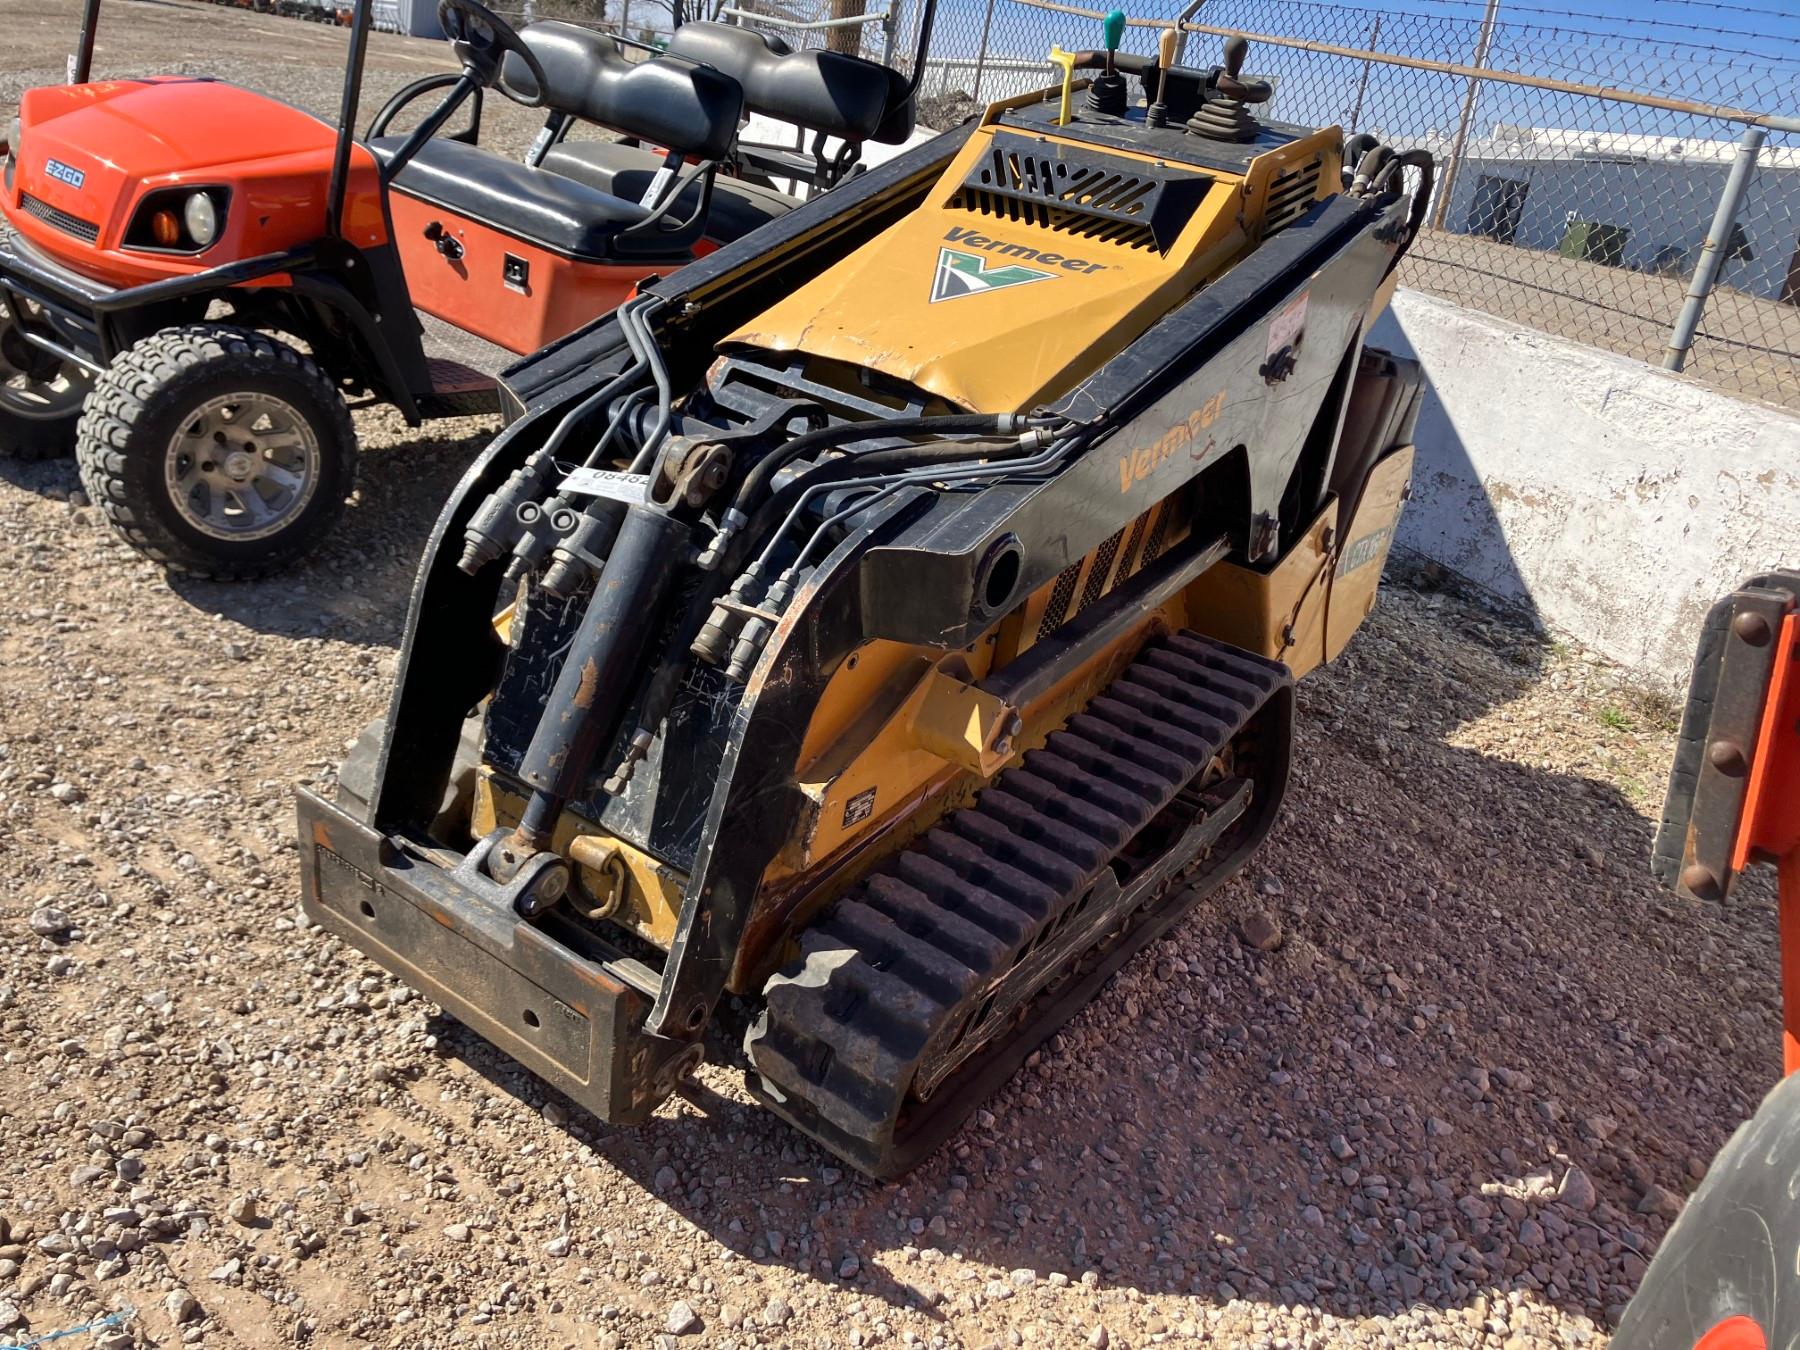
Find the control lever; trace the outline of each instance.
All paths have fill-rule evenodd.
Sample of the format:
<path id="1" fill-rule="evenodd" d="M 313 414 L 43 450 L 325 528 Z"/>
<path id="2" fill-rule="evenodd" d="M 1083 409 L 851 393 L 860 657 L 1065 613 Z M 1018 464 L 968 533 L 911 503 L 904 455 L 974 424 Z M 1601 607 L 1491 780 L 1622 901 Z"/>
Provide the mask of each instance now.
<path id="1" fill-rule="evenodd" d="M 1249 49 L 1248 40 L 1241 35 L 1235 35 L 1225 40 L 1223 52 L 1225 64 L 1214 80 L 1214 88 L 1219 95 L 1242 103 L 1251 104 L 1265 102 L 1272 96 L 1273 86 L 1265 80 L 1241 80 L 1241 70 Z"/>
<path id="2" fill-rule="evenodd" d="M 1168 115 L 1166 96 L 1168 85 L 1167 73 L 1173 65 L 1180 34 L 1172 27 L 1164 31 L 1159 40 L 1157 64 L 1157 97 L 1146 111 L 1146 124 L 1151 127 L 1163 127 L 1167 125 Z"/>
<path id="3" fill-rule="evenodd" d="M 1248 51 L 1248 41 L 1239 34 L 1226 39 L 1224 46 L 1225 65 L 1213 71 L 1208 81 L 1208 94 L 1201 106 L 1187 121 L 1186 130 L 1191 134 L 1210 140 L 1229 143 L 1253 142 L 1261 132 L 1249 105 L 1266 101 L 1272 96 L 1273 88 L 1267 81 L 1241 79 L 1241 70 Z"/>
<path id="4" fill-rule="evenodd" d="M 1125 77 L 1118 72 L 1116 54 L 1126 26 L 1126 15 L 1116 8 L 1105 16 L 1103 23 L 1104 69 L 1091 83 L 1088 92 L 1088 106 L 1094 112 L 1112 116 L 1123 116 L 1128 106 L 1128 91 Z"/>

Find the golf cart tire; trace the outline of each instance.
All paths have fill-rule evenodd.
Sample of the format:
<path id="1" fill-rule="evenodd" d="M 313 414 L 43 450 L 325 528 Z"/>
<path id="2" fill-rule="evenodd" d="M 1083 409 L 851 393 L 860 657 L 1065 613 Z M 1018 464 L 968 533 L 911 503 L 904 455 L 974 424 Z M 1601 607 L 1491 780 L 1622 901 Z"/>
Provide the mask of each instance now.
<path id="1" fill-rule="evenodd" d="M 357 449 L 348 409 L 327 375 L 305 355 L 256 331 L 209 323 L 162 330 L 119 354 L 89 392 L 76 439 L 76 458 L 87 494 L 134 547 L 171 570 L 218 580 L 249 580 L 279 569 L 310 551 L 337 521 L 354 487 Z M 171 441 L 193 409 L 220 395 L 259 393 L 278 397 L 307 421 L 318 446 L 318 480 L 309 502 L 279 531 L 256 539 L 234 540 L 211 537 L 183 519 L 165 481 L 164 465 Z"/>
<path id="2" fill-rule="evenodd" d="M 20 461 L 38 461 L 67 458 L 76 446 L 77 428 L 83 412 L 79 409 L 57 418 L 26 419 L 0 409 L 0 457 Z"/>
<path id="3" fill-rule="evenodd" d="M 65 458 L 72 454 L 76 445 L 77 427 L 82 415 L 82 406 L 79 401 L 68 412 L 55 416 L 29 417 L 0 405 L 0 457 L 17 461 L 36 461 Z M 0 318 L 0 327 L 14 322 L 9 318 Z"/>

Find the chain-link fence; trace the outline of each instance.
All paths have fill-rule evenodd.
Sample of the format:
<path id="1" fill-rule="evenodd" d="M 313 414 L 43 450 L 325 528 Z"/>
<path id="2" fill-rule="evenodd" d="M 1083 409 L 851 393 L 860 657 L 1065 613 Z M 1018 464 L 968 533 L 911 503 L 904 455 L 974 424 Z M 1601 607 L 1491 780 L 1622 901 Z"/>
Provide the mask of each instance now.
<path id="1" fill-rule="evenodd" d="M 548 18 L 571 22 L 653 46 L 664 44 L 677 23 L 692 20 L 726 21 L 757 29 L 794 49 L 821 47 L 863 56 L 910 74 L 923 0 L 752 0 L 501 0 L 494 11 L 519 23 Z M 338 0 L 311 0 L 318 4 Z"/>
<path id="2" fill-rule="evenodd" d="M 1800 408 L 1800 135 L 1696 111 L 1699 104 L 1777 114 L 1800 112 L 1800 23 L 1730 3 L 1643 4 L 1627 19 L 1472 3 L 1465 14 L 1447 17 L 1305 0 L 1205 0 L 1184 40 L 1186 64 L 1214 64 L 1222 30 L 1244 32 L 1253 42 L 1245 72 L 1274 81 L 1268 118 L 1374 133 L 1387 143 L 1431 148 L 1441 165 L 1427 228 L 1402 269 L 1402 283 L 1545 331 L 1665 365 L 1698 268 L 1705 310 L 1678 360 L 1693 374 L 1727 390 Z M 944 0 L 922 86 L 927 115 L 947 124 L 984 103 L 1050 84 L 1049 46 L 1098 46 L 1098 24 L 1021 0 Z M 1160 29 L 1134 25 L 1125 46 L 1149 54 Z M 1135 16 L 1165 23 L 1177 16 L 1171 0 Z M 1742 194 L 1735 214 L 1718 211 L 1735 180 Z M 1480 79 L 1442 68 L 1447 65 L 1495 73 Z M 1678 107 L 1629 102 L 1634 93 Z M 1704 247 L 1717 223 L 1716 249 Z"/>

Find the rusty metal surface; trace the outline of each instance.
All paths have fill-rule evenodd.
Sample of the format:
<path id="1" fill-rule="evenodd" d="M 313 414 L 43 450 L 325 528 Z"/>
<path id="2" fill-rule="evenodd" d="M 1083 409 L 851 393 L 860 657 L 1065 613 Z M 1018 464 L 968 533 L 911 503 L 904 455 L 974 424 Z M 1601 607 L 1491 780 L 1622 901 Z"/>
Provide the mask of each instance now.
<path id="1" fill-rule="evenodd" d="M 1757 740 L 1779 645 L 1773 639 L 1785 616 L 1800 604 L 1800 572 L 1777 572 L 1753 578 L 1710 610 L 1700 639 L 1661 824 L 1653 850 L 1652 870 L 1661 882 L 1694 899 L 1721 900 L 1730 894 L 1738 877 L 1733 861 L 1749 783 L 1749 761 Z"/>
<path id="2" fill-rule="evenodd" d="M 649 1036 L 643 1030 L 655 973 L 563 925 L 538 925 L 517 916 L 512 893 L 531 881 L 528 874 L 508 888 L 490 881 L 479 869 L 479 849 L 454 870 L 439 864 L 427 852 L 371 828 L 303 789 L 298 794 L 303 910 L 312 921 L 350 942 L 524 1065 L 608 1122 L 633 1123 L 643 1120 L 673 1087 L 689 1047 Z"/>

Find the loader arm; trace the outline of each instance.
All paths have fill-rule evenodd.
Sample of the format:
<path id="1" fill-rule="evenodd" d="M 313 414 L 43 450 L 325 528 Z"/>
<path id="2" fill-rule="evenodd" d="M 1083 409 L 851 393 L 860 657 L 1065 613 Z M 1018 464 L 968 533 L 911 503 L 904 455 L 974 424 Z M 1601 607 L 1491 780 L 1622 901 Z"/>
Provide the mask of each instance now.
<path id="1" fill-rule="evenodd" d="M 1729 899 L 1744 869 L 1761 862 L 1778 868 L 1785 1073 L 1800 1071 L 1800 571 L 1779 571 L 1753 577 L 1709 612 L 1700 641 L 1652 865 L 1657 879 L 1686 897 L 1707 901 Z"/>

